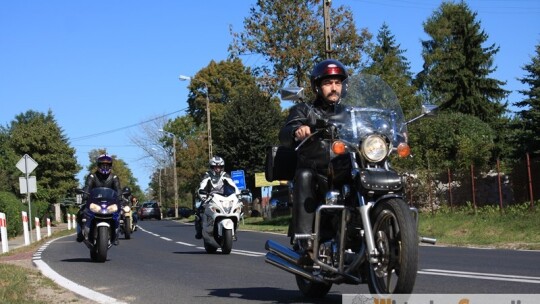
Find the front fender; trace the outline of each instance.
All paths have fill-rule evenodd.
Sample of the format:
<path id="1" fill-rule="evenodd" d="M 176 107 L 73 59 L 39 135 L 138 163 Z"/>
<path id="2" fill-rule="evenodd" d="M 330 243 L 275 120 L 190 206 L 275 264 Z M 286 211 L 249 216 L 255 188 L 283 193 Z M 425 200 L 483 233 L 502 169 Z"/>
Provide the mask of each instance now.
<path id="1" fill-rule="evenodd" d="M 220 221 L 218 225 L 218 232 L 219 236 L 223 236 L 223 230 L 226 229 L 232 230 L 234 235 L 234 223 L 231 219 L 227 218 L 225 218 Z"/>

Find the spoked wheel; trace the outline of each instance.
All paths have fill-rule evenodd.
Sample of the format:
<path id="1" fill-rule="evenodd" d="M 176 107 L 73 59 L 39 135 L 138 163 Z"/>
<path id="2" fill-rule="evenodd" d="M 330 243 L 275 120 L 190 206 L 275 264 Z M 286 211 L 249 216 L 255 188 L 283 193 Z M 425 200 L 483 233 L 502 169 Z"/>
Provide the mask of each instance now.
<path id="1" fill-rule="evenodd" d="M 327 284 L 316 282 L 311 281 L 306 279 L 302 276 L 296 275 L 296 279 L 297 285 L 299 289 L 303 295 L 309 298 L 321 298 L 325 297 L 332 287 L 332 283 Z"/>
<path id="2" fill-rule="evenodd" d="M 406 203 L 400 199 L 392 199 L 380 202 L 376 205 L 371 217 L 372 221 L 375 246 L 379 254 L 378 263 L 373 263 L 369 265 L 369 278 L 368 283 L 369 289 L 372 294 L 394 294 L 411 293 L 413 289 L 417 273 L 418 257 L 418 240 L 416 226 L 410 210 Z"/>

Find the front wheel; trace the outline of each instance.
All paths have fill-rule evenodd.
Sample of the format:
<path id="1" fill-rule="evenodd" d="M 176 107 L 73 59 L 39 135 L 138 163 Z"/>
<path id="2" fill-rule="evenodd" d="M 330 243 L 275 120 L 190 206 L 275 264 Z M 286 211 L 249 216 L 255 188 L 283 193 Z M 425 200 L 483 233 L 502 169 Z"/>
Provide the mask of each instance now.
<path id="1" fill-rule="evenodd" d="M 92 256 L 91 257 L 94 261 L 102 263 L 106 261 L 107 257 L 108 246 L 109 236 L 109 228 L 105 226 L 100 226 L 102 227 L 98 227 L 98 230 L 97 241 L 95 245 L 95 253 L 90 255 Z"/>
<path id="2" fill-rule="evenodd" d="M 232 248 L 233 239 L 232 236 L 232 230 L 228 229 L 224 229 L 223 231 L 222 242 L 222 253 L 224 254 L 228 254 L 231 252 Z"/>
<path id="3" fill-rule="evenodd" d="M 131 223 L 131 218 L 127 217 L 126 217 L 124 221 L 124 233 L 125 239 L 130 239 L 131 237 L 131 230 L 132 232 Z"/>
<path id="4" fill-rule="evenodd" d="M 414 219 L 408 206 L 403 200 L 394 198 L 377 203 L 371 215 L 375 245 L 379 254 L 378 259 L 378 263 L 373 263 L 369 265 L 369 276 L 368 283 L 369 289 L 372 294 L 394 294 L 411 293 L 413 289 L 417 273 L 418 261 L 418 242 L 417 231 Z"/>

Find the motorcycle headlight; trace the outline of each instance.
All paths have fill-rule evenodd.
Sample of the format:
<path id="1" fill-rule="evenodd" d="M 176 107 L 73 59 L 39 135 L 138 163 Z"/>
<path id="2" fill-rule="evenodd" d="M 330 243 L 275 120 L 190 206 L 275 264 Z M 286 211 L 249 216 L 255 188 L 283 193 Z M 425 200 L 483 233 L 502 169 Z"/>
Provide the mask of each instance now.
<path id="1" fill-rule="evenodd" d="M 131 209 L 130 207 L 126 205 L 127 206 L 123 206 L 123 211 L 126 213 L 130 213 Z"/>
<path id="2" fill-rule="evenodd" d="M 363 140 L 361 148 L 362 153 L 365 158 L 370 162 L 379 162 L 383 160 L 388 154 L 388 146 L 385 140 L 381 136 L 377 135 L 371 135 Z"/>
<path id="3" fill-rule="evenodd" d="M 90 210 L 95 213 L 99 213 L 101 210 L 101 206 L 97 204 L 93 203 L 91 203 L 89 207 Z"/>
<path id="4" fill-rule="evenodd" d="M 118 206 L 116 204 L 112 204 L 113 205 L 109 205 L 107 208 L 107 212 L 110 213 L 114 213 L 118 211 Z"/>

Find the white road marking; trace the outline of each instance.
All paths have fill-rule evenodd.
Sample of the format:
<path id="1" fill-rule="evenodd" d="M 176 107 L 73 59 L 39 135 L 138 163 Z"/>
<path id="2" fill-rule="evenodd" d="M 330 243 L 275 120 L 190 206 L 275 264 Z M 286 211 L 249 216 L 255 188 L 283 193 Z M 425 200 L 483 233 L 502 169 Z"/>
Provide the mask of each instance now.
<path id="1" fill-rule="evenodd" d="M 540 284 L 540 277 L 509 275 L 486 273 L 472 272 L 458 271 L 435 269 L 425 269 L 418 271 L 419 274 L 436 275 L 443 276 L 460 277 L 478 279 L 490 280 L 505 281 L 514 282 L 531 283 Z"/>

